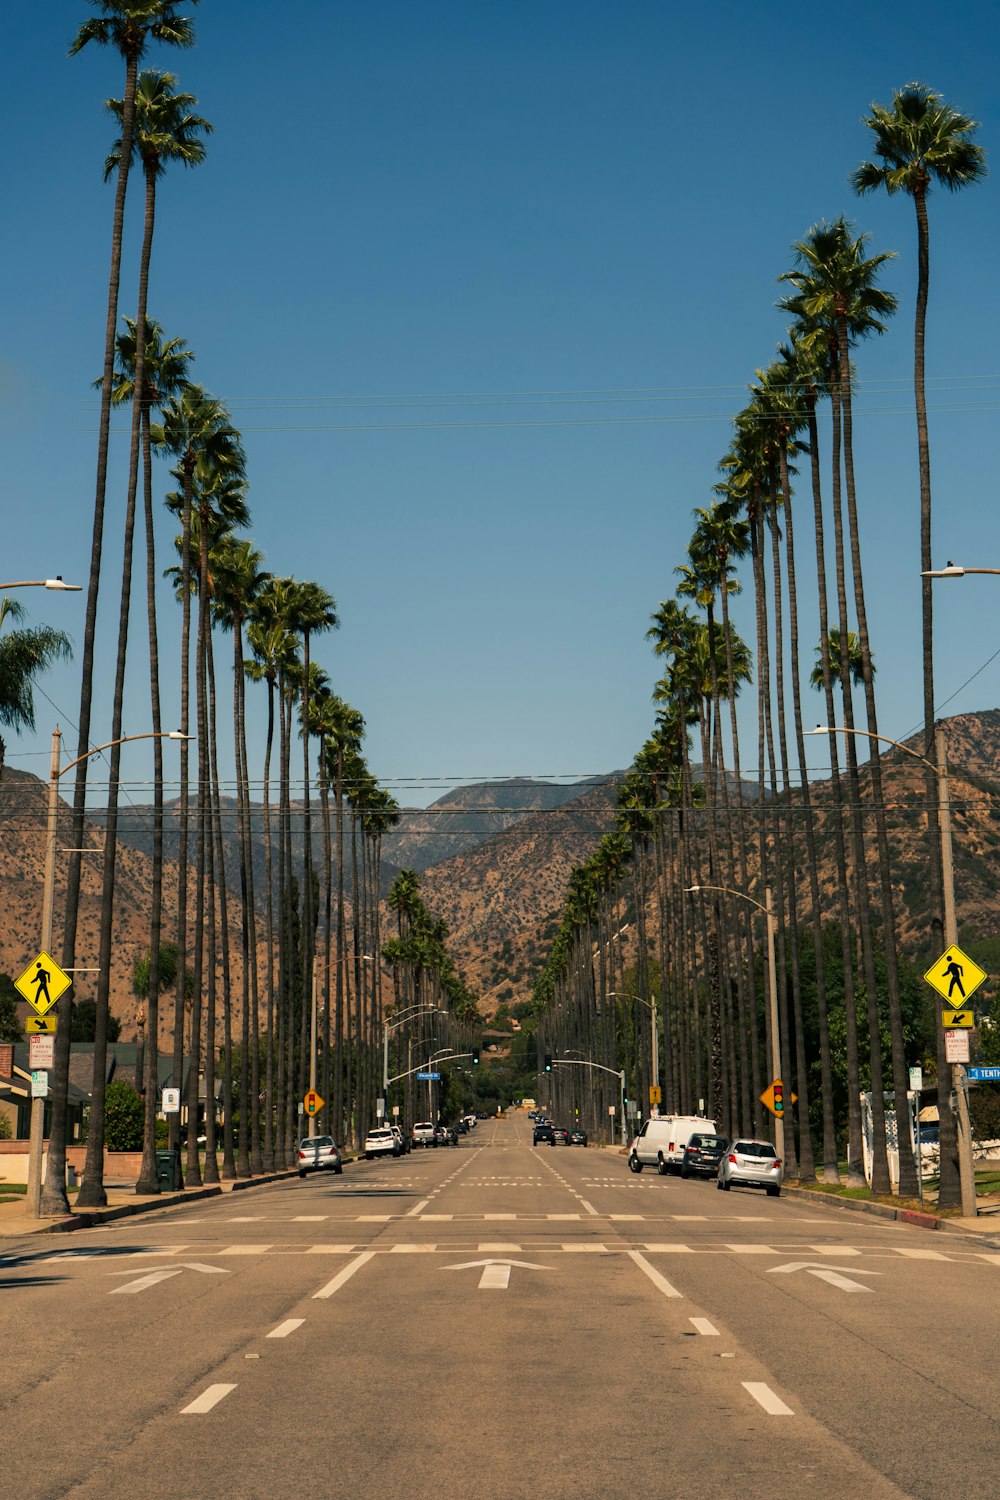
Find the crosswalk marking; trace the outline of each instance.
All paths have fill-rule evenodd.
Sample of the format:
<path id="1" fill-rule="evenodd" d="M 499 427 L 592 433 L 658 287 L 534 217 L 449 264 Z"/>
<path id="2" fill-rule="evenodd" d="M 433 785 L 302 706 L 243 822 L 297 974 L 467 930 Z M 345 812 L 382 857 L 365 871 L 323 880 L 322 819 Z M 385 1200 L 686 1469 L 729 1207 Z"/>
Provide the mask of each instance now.
<path id="1" fill-rule="evenodd" d="M 742 1254 L 761 1254 L 774 1255 L 778 1253 L 769 1245 L 728 1243 L 727 1248 L 735 1253 Z"/>
<path id="2" fill-rule="evenodd" d="M 936 1250 L 916 1247 L 904 1247 L 894 1246 L 896 1253 L 907 1258 L 914 1259 L 941 1261 L 948 1260 L 947 1256 Z"/>
<path id="3" fill-rule="evenodd" d="M 478 1244 L 476 1248 L 479 1253 L 508 1253 L 521 1252 L 522 1248 L 520 1244 L 500 1242 L 483 1242 Z"/>
<path id="4" fill-rule="evenodd" d="M 607 1248 L 604 1244 L 586 1243 L 571 1243 L 564 1242 L 561 1247 L 562 1251 L 566 1253 L 594 1253 L 607 1254 Z"/>
<path id="5" fill-rule="evenodd" d="M 229 1246 L 214 1253 L 221 1255 L 232 1255 L 236 1256 L 262 1254 L 273 1248 L 270 1244 L 241 1244 Z"/>

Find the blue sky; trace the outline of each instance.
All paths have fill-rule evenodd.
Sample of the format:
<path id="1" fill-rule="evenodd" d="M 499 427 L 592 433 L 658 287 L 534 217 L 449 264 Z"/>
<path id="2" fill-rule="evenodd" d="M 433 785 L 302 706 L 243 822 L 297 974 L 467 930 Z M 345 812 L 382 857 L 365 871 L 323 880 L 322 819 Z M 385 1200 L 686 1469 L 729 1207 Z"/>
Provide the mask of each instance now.
<path id="1" fill-rule="evenodd" d="M 367 716 L 369 765 L 409 802 L 430 800 L 429 784 L 486 775 L 591 773 L 626 764 L 649 732 L 655 664 L 643 637 L 653 608 L 672 593 L 696 506 L 706 504 L 747 383 L 784 333 L 776 279 L 811 222 L 845 211 L 873 235 L 873 249 L 900 251 L 885 278 L 901 305 L 891 333 L 858 351 L 858 482 L 882 730 L 903 735 L 920 721 L 917 475 L 911 382 L 915 231 L 909 200 L 855 200 L 846 179 L 868 148 L 862 112 L 910 78 L 924 79 L 977 119 L 990 157 L 1000 137 L 996 61 L 1000 16 L 994 5 L 839 5 L 836 20 L 804 7 L 542 0 L 465 3 L 203 0 L 194 52 L 153 49 L 148 64 L 172 69 L 215 127 L 204 167 L 168 174 L 161 186 L 149 310 L 197 351 L 196 377 L 229 403 L 249 453 L 254 536 L 272 570 L 320 580 L 336 595 L 343 627 L 317 650 L 337 689 Z M 101 101 L 121 92 L 122 64 L 105 50 L 66 55 L 85 3 L 18 7 L 1 66 L 7 139 L 21 142 L 5 159 L 0 419 L 7 473 L 5 577 L 56 573 L 86 583 L 96 452 L 96 398 L 89 385 L 101 367 L 112 196 L 100 173 L 113 132 Z M 937 557 L 1000 566 L 995 467 L 997 175 L 957 198 L 932 198 L 932 290 L 928 348 Z M 998 648 L 996 580 L 968 580 L 937 593 L 937 698 L 942 704 Z M 127 435 L 120 419 L 113 446 L 94 739 L 109 735 Z M 147 727 L 143 599 L 137 597 L 126 728 Z M 22 595 L 31 612 L 82 639 L 83 596 Z M 810 662 L 816 637 L 809 526 L 799 512 L 802 636 Z M 11 764 L 36 771 L 57 710 L 38 697 L 38 736 L 8 737 Z M 54 669 L 40 684 L 68 726 L 78 710 L 77 668 Z M 951 713 L 997 704 L 1000 661 L 947 704 Z M 132 195 L 121 311 L 133 311 L 140 195 Z M 176 610 L 163 587 L 164 651 L 176 650 Z M 142 746 L 124 761 L 136 783 L 150 773 Z M 751 637 L 750 588 L 734 617 Z M 164 567 L 173 533 L 165 515 L 159 540 Z"/>

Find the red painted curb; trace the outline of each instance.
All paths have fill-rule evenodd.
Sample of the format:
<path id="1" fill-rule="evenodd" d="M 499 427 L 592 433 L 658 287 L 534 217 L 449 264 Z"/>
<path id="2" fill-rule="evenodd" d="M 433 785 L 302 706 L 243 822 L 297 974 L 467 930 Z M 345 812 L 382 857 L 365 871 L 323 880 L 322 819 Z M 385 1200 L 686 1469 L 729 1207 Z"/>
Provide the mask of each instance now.
<path id="1" fill-rule="evenodd" d="M 913 1210 L 899 1210 L 897 1215 L 898 1220 L 931 1230 L 939 1229 L 941 1225 L 941 1219 L 931 1214 Z"/>

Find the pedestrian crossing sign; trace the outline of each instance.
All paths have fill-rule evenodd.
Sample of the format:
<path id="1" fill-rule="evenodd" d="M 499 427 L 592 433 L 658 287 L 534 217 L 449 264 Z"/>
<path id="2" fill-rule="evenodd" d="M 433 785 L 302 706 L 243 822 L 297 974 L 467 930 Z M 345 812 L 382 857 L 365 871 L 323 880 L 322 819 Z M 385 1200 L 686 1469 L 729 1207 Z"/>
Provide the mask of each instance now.
<path id="1" fill-rule="evenodd" d="M 72 984 L 72 978 L 43 950 L 31 962 L 14 982 L 16 989 L 38 1014 L 44 1016 L 53 1007 Z"/>
<path id="2" fill-rule="evenodd" d="M 966 1010 L 968 1000 L 987 978 L 987 973 L 956 945 L 951 945 L 923 976 L 950 1008 L 957 1010 Z"/>

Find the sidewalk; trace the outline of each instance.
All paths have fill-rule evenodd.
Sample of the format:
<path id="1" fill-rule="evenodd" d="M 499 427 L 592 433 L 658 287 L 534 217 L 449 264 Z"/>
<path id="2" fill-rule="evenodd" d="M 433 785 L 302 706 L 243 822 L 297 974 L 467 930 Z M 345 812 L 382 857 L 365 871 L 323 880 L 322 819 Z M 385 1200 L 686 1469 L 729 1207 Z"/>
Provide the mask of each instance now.
<path id="1" fill-rule="evenodd" d="M 961 1232 L 995 1239 L 1000 1249 L 1000 1195 L 992 1194 L 978 1199 L 978 1217 L 949 1216 L 939 1215 L 929 1207 L 923 1210 L 897 1207 L 890 1204 L 863 1199 L 848 1198 L 786 1182 L 783 1187 L 783 1195 L 804 1199 L 812 1205 L 821 1204 L 842 1212 L 860 1212 L 926 1229 L 950 1232 Z"/>
<path id="2" fill-rule="evenodd" d="M 97 1210 L 85 1210 L 58 1218 L 35 1219 L 26 1212 L 24 1198 L 20 1197 L 0 1204 L 0 1240 L 34 1235 L 67 1232 L 151 1211 L 163 1210 L 239 1191 L 297 1177 L 296 1169 L 288 1169 L 252 1178 L 227 1181 L 217 1185 L 155 1195 L 137 1195 L 131 1186 L 106 1186 L 107 1206 Z M 350 1164 L 350 1159 L 345 1158 L 345 1165 Z"/>

